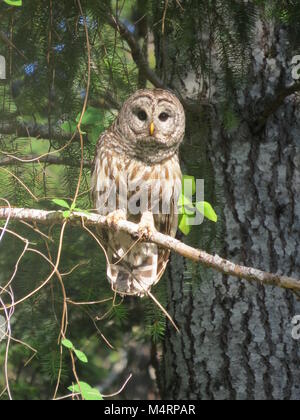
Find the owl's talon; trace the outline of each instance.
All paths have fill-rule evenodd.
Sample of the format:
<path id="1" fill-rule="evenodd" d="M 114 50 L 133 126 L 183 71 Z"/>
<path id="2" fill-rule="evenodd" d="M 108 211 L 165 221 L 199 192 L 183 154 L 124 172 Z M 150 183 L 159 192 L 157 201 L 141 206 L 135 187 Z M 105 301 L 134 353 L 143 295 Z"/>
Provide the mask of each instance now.
<path id="1" fill-rule="evenodd" d="M 126 214 L 124 210 L 117 210 L 109 214 L 108 215 L 106 219 L 107 226 L 112 229 L 117 230 L 118 230 L 118 222 L 122 220 L 126 220 Z"/>
<path id="2" fill-rule="evenodd" d="M 154 230 L 152 225 L 139 225 L 138 231 L 139 237 L 143 238 L 148 239 L 152 236 L 155 230 Z"/>
<path id="3" fill-rule="evenodd" d="M 156 231 L 154 223 L 153 215 L 151 212 L 147 212 L 142 215 L 141 223 L 140 221 L 139 225 L 138 230 L 139 237 L 147 239 L 150 239 L 153 234 Z"/>

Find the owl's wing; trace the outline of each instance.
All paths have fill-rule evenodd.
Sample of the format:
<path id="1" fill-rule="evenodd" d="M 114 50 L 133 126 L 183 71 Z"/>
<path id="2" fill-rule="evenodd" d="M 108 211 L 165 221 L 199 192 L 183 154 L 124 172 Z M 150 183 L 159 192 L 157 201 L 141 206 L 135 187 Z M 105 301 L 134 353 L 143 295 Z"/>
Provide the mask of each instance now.
<path id="1" fill-rule="evenodd" d="M 95 156 L 92 167 L 91 188 L 91 193 L 94 205 L 94 210 L 101 215 L 106 216 L 110 213 L 115 210 L 115 202 L 114 198 L 118 197 L 118 184 L 114 178 L 115 176 L 112 169 L 115 168 L 115 156 L 107 146 L 111 142 L 114 135 L 113 131 L 109 129 L 102 134 L 97 144 Z M 97 228 L 97 232 L 103 245 L 105 249 L 110 247 L 109 240 L 109 231 L 105 228 Z"/>
<path id="2" fill-rule="evenodd" d="M 175 207 L 178 193 L 175 191 L 175 187 L 173 187 L 173 191 L 172 195 L 171 200 L 170 214 L 166 215 L 162 214 L 155 217 L 156 221 L 156 227 L 158 231 L 169 236 L 174 237 L 175 238 L 178 226 L 178 216 Z M 156 283 L 160 280 L 164 273 L 168 263 L 170 255 L 170 251 L 163 248 L 158 248 L 158 255 L 157 274 L 157 278 Z"/>
<path id="3" fill-rule="evenodd" d="M 107 276 L 113 290 L 121 294 L 138 295 L 144 295 L 151 286 L 151 279 L 156 275 L 157 259 L 157 246 L 152 244 L 137 243 L 126 232 L 118 232 L 104 228 L 98 228 L 97 232 L 100 238 L 101 243 L 105 250 L 108 261 L 107 272 Z M 98 143 L 93 167 L 92 180 L 92 195 L 94 204 L 97 212 L 106 216 L 114 211 L 119 207 L 121 194 L 120 189 L 123 182 L 127 183 L 127 179 L 123 179 L 127 163 L 124 162 L 124 158 L 114 153 L 109 147 L 113 139 L 114 134 L 112 130 L 108 130 L 101 137 Z M 129 172 L 134 173 L 133 162 L 129 162 L 130 164 Z"/>

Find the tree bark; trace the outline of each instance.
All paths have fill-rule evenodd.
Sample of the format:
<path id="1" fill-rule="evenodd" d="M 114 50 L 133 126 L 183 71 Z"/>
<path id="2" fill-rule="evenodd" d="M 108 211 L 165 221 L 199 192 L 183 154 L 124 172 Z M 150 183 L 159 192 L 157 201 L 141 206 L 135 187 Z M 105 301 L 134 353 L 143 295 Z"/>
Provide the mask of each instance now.
<path id="1" fill-rule="evenodd" d="M 201 248 L 219 253 L 229 259 L 262 269 L 298 277 L 300 270 L 299 238 L 300 212 L 300 151 L 299 147 L 300 129 L 300 104 L 296 94 L 287 97 L 284 102 L 256 133 L 257 122 L 269 101 L 275 101 L 278 92 L 292 84 L 290 63 L 292 56 L 284 28 L 258 21 L 252 48 L 250 76 L 246 87 L 236 93 L 241 121 L 238 128 L 229 134 L 223 127 L 216 84 L 218 80 L 218 67 L 213 68 L 212 81 L 213 123 L 206 133 L 203 129 L 204 120 L 188 117 L 187 138 L 182 154 L 184 162 L 190 162 L 189 156 L 194 156 L 191 164 L 184 164 L 188 174 L 202 176 L 205 168 L 209 197 L 223 214 L 222 220 L 218 222 L 217 229 L 207 223 L 196 229 L 188 241 Z M 300 398 L 300 352 L 299 343 L 292 339 L 292 318 L 300 312 L 300 303 L 291 293 L 271 287 L 250 284 L 243 281 L 238 284 L 230 277 L 213 272 L 203 267 L 196 267 L 177 256 L 172 259 L 166 280 L 170 304 L 168 310 L 182 332 L 180 336 L 168 326 L 163 345 L 163 356 L 160 368 L 161 396 L 166 399 L 235 400 L 296 400 Z M 178 79 L 168 80 L 169 85 L 177 85 L 185 93 L 199 85 L 198 76 L 188 71 Z M 170 36 L 167 42 L 176 50 Z"/>

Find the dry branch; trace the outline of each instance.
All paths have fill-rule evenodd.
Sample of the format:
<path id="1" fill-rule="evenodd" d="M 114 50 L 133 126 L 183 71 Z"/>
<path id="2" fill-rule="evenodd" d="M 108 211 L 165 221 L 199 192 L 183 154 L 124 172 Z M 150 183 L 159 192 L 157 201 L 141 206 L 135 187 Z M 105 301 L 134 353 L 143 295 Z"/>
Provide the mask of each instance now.
<path id="1" fill-rule="evenodd" d="M 37 155 L 28 155 L 24 156 L 8 156 L 0 160 L 0 167 L 8 166 L 12 166 L 18 164 L 46 163 L 56 165 L 63 165 L 73 167 L 80 167 L 80 161 L 76 161 L 72 160 L 66 158 L 58 157 L 51 155 L 40 157 Z M 86 168 L 91 168 L 92 162 L 88 160 L 84 160 L 82 165 Z"/>
<path id="2" fill-rule="evenodd" d="M 126 40 L 131 50 L 131 55 L 137 66 L 143 73 L 147 78 L 155 87 L 165 89 L 166 87 L 163 82 L 158 76 L 150 67 L 146 58 L 144 55 L 142 50 L 136 38 L 128 29 L 124 23 L 120 21 L 117 17 L 112 16 L 108 16 L 108 21 L 109 25 L 119 32 L 122 38 Z"/>
<path id="3" fill-rule="evenodd" d="M 120 35 L 127 43 L 129 45 L 132 57 L 139 70 L 141 74 L 157 88 L 164 89 L 170 89 L 150 66 L 148 60 L 143 51 L 135 35 L 130 32 L 124 23 L 115 16 L 111 15 L 107 17 L 107 21 L 110 26 L 117 31 Z M 210 104 L 208 100 L 195 100 L 188 98 L 182 97 L 180 93 L 176 90 L 175 94 L 177 94 L 185 109 L 190 112 L 195 114 L 199 114 L 203 106 L 209 106 Z"/>
<path id="4" fill-rule="evenodd" d="M 21 138 L 28 138 L 28 137 L 41 139 L 44 140 L 55 140 L 61 143 L 64 143 L 70 140 L 71 134 L 61 129 L 60 127 L 54 126 L 51 128 L 51 132 L 49 131 L 49 127 L 45 125 L 25 124 L 21 122 L 15 121 L 10 122 L 6 122 L 0 121 L 0 135 L 12 135 Z M 78 142 L 81 138 L 77 132 L 73 140 Z"/>
<path id="5" fill-rule="evenodd" d="M 249 267 L 238 265 L 219 256 L 209 254 L 204 251 L 193 248 L 171 237 L 156 232 L 152 234 L 144 237 L 145 241 L 154 243 L 164 248 L 169 249 L 184 257 L 220 272 L 226 275 L 229 275 L 253 282 L 257 282 L 266 285 L 276 286 L 285 289 L 289 289 L 296 292 L 300 292 L 300 280 L 295 279 L 290 277 L 273 274 Z M 37 222 L 43 224 L 62 224 L 65 220 L 62 211 L 49 211 L 19 208 L 3 208 L 0 208 L 0 220 L 7 220 L 10 216 L 10 220 L 30 222 Z M 107 221 L 106 217 L 95 214 L 89 214 L 74 212 L 68 222 L 74 225 L 81 225 L 83 218 L 85 226 L 107 226 Z M 139 236 L 139 230 L 137 225 L 128 221 L 118 221 L 118 229 L 128 233 L 135 238 Z"/>

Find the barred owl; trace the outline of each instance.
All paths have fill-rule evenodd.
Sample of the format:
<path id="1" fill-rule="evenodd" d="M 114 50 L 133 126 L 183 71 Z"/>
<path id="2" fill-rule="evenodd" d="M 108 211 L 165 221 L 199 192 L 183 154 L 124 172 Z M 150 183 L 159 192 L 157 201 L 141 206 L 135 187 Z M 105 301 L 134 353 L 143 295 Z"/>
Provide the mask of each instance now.
<path id="1" fill-rule="evenodd" d="M 160 232 L 175 237 L 178 222 L 177 204 L 181 188 L 181 173 L 178 155 L 178 150 L 184 136 L 185 126 L 185 117 L 184 110 L 179 100 L 169 91 L 158 89 L 144 89 L 136 92 L 125 102 L 117 118 L 110 128 L 102 134 L 97 145 L 92 176 L 92 194 L 95 208 L 97 212 L 108 217 L 110 227 L 116 227 L 117 220 L 124 218 L 140 225 L 140 233 L 145 229 L 156 229 Z M 136 240 L 126 233 L 110 228 L 100 228 L 99 233 L 108 259 L 107 276 L 113 290 L 122 295 L 131 295 L 144 296 L 150 291 L 151 287 L 159 281 L 165 271 L 169 257 L 169 251 L 152 244 Z"/>

